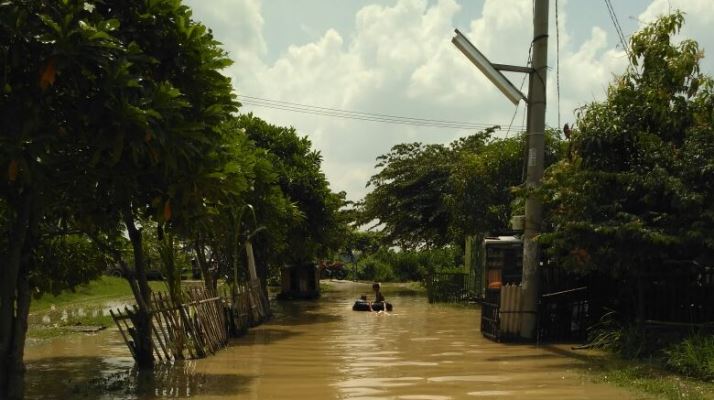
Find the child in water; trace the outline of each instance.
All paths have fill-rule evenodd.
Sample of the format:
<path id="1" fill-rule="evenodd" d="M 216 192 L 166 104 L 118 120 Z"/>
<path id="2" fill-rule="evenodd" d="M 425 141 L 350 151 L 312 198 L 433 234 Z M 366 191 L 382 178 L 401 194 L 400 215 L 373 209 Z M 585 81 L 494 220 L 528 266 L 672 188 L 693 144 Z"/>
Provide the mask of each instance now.
<path id="1" fill-rule="evenodd" d="M 386 307 L 385 298 L 381 292 L 381 288 L 380 284 L 375 282 L 372 286 L 372 288 L 375 293 L 375 299 L 373 303 L 370 303 L 370 310 L 373 311 L 372 306 L 378 303 L 382 303 L 382 310 L 379 311 L 379 313 L 382 313 L 386 311 Z"/>
<path id="2" fill-rule="evenodd" d="M 373 291 L 374 289 L 375 294 L 375 298 L 374 303 L 384 302 L 386 300 L 381 292 L 381 288 L 380 284 L 375 282 L 372 286 Z"/>

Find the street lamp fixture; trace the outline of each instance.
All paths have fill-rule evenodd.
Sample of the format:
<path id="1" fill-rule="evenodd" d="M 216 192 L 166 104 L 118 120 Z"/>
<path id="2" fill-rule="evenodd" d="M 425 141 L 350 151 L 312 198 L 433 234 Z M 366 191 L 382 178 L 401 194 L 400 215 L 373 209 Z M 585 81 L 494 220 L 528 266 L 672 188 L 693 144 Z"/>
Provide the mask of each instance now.
<path id="1" fill-rule="evenodd" d="M 526 96 L 509 81 L 471 42 L 457 29 L 455 29 L 456 36 L 453 37 L 452 42 L 475 66 L 479 68 L 484 75 L 516 106 L 520 100 L 526 100 Z M 500 69 L 515 70 L 507 66 L 499 65 Z M 520 70 L 516 72 L 526 72 Z"/>

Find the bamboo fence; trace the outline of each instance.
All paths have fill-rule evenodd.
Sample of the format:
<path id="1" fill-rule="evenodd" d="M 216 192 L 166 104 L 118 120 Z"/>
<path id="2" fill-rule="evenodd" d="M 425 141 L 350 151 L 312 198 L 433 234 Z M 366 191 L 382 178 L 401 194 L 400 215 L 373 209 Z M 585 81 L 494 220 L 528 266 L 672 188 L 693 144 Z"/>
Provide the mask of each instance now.
<path id="1" fill-rule="evenodd" d="M 204 288 L 194 288 L 184 291 L 182 295 L 183 302 L 177 305 L 167 294 L 159 292 L 153 293 L 150 304 L 151 330 L 155 361 L 166 362 L 177 360 L 203 358 L 216 352 L 227 345 L 230 337 L 242 334 L 251 326 L 256 326 L 270 316 L 269 302 L 263 290 L 259 280 L 246 284 L 240 285 L 234 293 L 224 290 L 222 296 L 211 296 Z M 136 359 L 136 331 L 133 317 L 140 311 L 135 305 L 109 311 L 132 356 Z"/>

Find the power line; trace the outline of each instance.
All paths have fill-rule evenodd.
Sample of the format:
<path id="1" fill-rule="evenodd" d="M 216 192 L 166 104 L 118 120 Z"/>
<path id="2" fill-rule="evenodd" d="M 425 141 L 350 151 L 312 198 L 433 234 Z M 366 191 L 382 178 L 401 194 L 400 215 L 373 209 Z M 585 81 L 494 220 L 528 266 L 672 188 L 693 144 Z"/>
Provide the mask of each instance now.
<path id="1" fill-rule="evenodd" d="M 316 106 L 292 102 L 269 99 L 245 95 L 238 95 L 241 103 L 252 106 L 308 114 L 329 117 L 395 124 L 423 127 L 432 127 L 452 129 L 471 130 L 479 130 L 495 126 L 500 124 L 493 124 L 473 122 L 431 119 L 411 117 L 377 113 L 372 113 L 327 107 Z"/>
<path id="2" fill-rule="evenodd" d="M 619 38 L 621 44 L 624 50 L 628 57 L 628 63 L 630 60 L 630 53 L 626 38 L 625 37 L 618 19 L 610 0 L 604 0 L 606 6 L 611 20 L 615 28 L 617 34 Z"/>
<path id="3" fill-rule="evenodd" d="M 516 106 L 505 136 L 508 137 L 514 121 L 517 115 L 520 103 L 520 101 Z M 531 57 L 533 45 L 532 42 L 529 49 L 528 58 L 526 63 L 526 67 L 531 65 Z M 528 76 L 528 74 L 523 74 L 523 78 L 519 87 L 519 91 L 521 91 Z M 525 116 L 525 111 L 527 107 L 527 103 L 524 106 L 524 114 Z M 522 130 L 525 125 L 525 122 L 521 127 Z"/>

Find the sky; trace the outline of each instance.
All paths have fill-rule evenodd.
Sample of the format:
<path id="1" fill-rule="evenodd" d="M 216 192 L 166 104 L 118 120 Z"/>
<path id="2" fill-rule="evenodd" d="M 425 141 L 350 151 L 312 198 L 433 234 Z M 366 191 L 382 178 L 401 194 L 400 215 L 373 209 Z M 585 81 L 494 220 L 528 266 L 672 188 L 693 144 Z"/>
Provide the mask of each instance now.
<path id="1" fill-rule="evenodd" d="M 494 63 L 526 65 L 532 35 L 532 0 L 186 0 L 195 18 L 210 28 L 235 63 L 223 72 L 230 76 L 244 113 L 251 112 L 272 124 L 295 127 L 301 136 L 307 136 L 323 157 L 323 168 L 333 191 L 345 191 L 349 200 L 359 200 L 370 190 L 364 186 L 375 171 L 375 159 L 396 144 L 406 142 L 447 143 L 475 132 L 476 128 L 429 127 L 349 119 L 286 110 L 295 108 L 294 104 L 432 120 L 469 122 L 469 126 L 502 126 L 496 135 L 512 135 L 524 126 L 524 105 L 514 106 L 450 43 L 456 27 Z M 554 127 L 576 122 L 577 108 L 604 98 L 609 83 L 626 69 L 627 61 L 604 0 L 557 0 L 558 15 L 556 28 L 556 0 L 550 0 L 549 69 L 547 79 L 547 126 Z M 714 35 L 710 34 L 714 18 L 714 0 L 610 0 L 626 39 L 642 25 L 677 8 L 685 12 L 686 24 L 679 38 L 697 39 L 705 55 L 701 70 L 714 75 Z M 522 83 L 522 74 L 506 74 L 518 88 Z M 277 109 L 256 98 L 282 102 Z M 559 75 L 560 97 L 556 94 Z"/>

